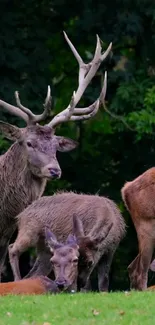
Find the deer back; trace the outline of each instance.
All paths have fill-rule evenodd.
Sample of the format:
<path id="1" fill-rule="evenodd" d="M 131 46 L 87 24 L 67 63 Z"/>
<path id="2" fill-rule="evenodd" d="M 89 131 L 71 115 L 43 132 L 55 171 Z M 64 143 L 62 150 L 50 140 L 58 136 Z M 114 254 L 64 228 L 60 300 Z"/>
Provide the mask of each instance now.
<path id="1" fill-rule="evenodd" d="M 153 167 L 142 174 L 132 181 L 126 183 L 122 189 L 121 190 L 122 198 L 126 206 L 126 207 L 133 217 L 145 219 L 152 218 L 155 214 L 154 200 L 155 192 L 155 168 Z"/>
<path id="2" fill-rule="evenodd" d="M 19 232 L 19 236 L 23 236 L 27 233 L 32 235 L 33 241 L 37 241 L 38 235 L 42 233 L 45 227 L 49 227 L 60 241 L 65 241 L 70 233 L 72 233 L 73 221 L 73 215 L 76 214 L 81 219 L 85 235 L 89 235 L 93 237 L 100 236 L 102 237 L 103 230 L 105 226 L 112 223 L 113 225 L 111 229 L 104 245 L 111 243 L 118 244 L 125 232 L 125 224 L 120 212 L 114 202 L 104 197 L 100 197 L 96 195 L 77 194 L 72 192 L 67 192 L 65 193 L 61 193 L 51 196 L 43 197 L 35 201 L 20 214 L 18 216 Z"/>

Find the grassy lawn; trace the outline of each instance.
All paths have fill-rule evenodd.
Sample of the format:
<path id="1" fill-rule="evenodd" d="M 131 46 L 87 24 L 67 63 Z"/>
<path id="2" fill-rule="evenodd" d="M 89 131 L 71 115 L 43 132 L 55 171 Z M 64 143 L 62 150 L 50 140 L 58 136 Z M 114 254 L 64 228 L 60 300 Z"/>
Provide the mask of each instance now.
<path id="1" fill-rule="evenodd" d="M 132 292 L 130 293 L 115 293 L 105 294 L 93 293 L 81 294 L 83 293 L 65 295 L 65 294 L 46 296 L 8 296 L 0 298 L 0 325 L 54 325 L 89 325 L 98 324 L 105 325 L 103 324 L 111 325 L 113 324 L 118 325 L 120 324 L 124 325 L 128 324 L 133 325 L 155 324 L 155 297 L 153 292 Z"/>

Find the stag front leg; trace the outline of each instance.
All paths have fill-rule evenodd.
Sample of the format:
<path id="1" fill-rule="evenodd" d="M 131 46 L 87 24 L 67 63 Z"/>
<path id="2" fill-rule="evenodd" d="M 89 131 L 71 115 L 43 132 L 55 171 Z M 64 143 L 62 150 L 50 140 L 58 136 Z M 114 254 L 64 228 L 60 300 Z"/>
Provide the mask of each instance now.
<path id="1" fill-rule="evenodd" d="M 144 236 L 139 236 L 139 253 L 137 257 L 134 260 L 128 267 L 129 276 L 130 280 L 130 288 L 132 289 L 139 290 L 141 291 L 146 289 L 147 288 L 148 274 L 149 267 L 152 259 L 152 257 L 154 246 L 153 242 L 152 237 L 146 237 L 146 233 Z"/>
<path id="2" fill-rule="evenodd" d="M 9 242 L 15 230 L 15 227 L 12 225 L 9 229 L 3 230 L 1 230 L 0 248 L 0 281 L 1 283 L 2 272 L 3 274 L 4 265 L 6 257 L 8 250 Z"/>
<path id="3" fill-rule="evenodd" d="M 5 245 L 3 242 L 3 246 L 0 242 L 0 281 L 1 283 L 2 272 L 3 274 L 4 265 L 8 249 L 8 245 L 7 241 Z"/>

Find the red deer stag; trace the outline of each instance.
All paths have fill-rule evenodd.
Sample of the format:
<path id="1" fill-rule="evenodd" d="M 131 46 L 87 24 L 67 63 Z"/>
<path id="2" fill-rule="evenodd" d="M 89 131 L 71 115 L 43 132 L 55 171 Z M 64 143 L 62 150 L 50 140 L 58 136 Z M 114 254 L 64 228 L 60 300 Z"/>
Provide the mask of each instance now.
<path id="1" fill-rule="evenodd" d="M 68 151 L 74 149 L 77 145 L 77 141 L 54 135 L 56 127 L 61 123 L 69 121 L 86 120 L 95 115 L 98 110 L 100 104 L 104 99 L 106 92 L 106 88 L 107 78 L 105 73 L 104 85 L 99 98 L 91 106 L 84 108 L 76 108 L 76 107 L 89 83 L 90 83 L 101 63 L 107 56 L 111 49 L 111 43 L 106 51 L 102 54 L 100 41 L 98 37 L 95 54 L 93 59 L 90 63 L 85 64 L 72 44 L 64 32 L 65 38 L 78 62 L 79 66 L 79 81 L 77 90 L 73 94 L 72 98 L 67 108 L 57 115 L 47 124 L 42 126 L 37 123 L 45 119 L 50 112 L 51 100 L 50 87 L 48 86 L 47 98 L 45 102 L 43 115 L 35 115 L 27 108 L 22 105 L 19 98 L 18 92 L 15 93 L 16 101 L 18 107 L 13 106 L 1 100 L 0 101 L 0 106 L 10 112 L 24 119 L 27 124 L 26 128 L 21 129 L 1 121 L 0 124 L 0 131 L 9 139 L 16 141 L 5 154 L 0 157 L 0 222 L 0 278 L 10 238 L 16 227 L 16 221 L 15 217 L 26 207 L 43 194 L 47 179 L 59 178 L 61 175 L 61 170 L 56 157 L 56 151 Z"/>
<path id="2" fill-rule="evenodd" d="M 138 239 L 139 253 L 137 256 L 128 267 L 131 288 L 139 290 L 144 290 L 147 288 L 148 274 L 149 267 L 152 259 L 155 246 L 155 208 L 154 204 L 155 192 L 155 168 L 153 167 L 145 172 L 134 180 L 125 184 L 121 191 L 123 200 L 127 209 L 130 213 L 133 222 L 136 230 Z M 152 270 L 155 263 L 153 261 L 152 266 Z"/>
<path id="3" fill-rule="evenodd" d="M 45 243 L 44 230 L 47 226 L 55 234 L 59 241 L 64 242 L 69 234 L 73 231 L 77 237 L 81 261 L 79 261 L 79 279 L 82 286 L 87 286 L 90 275 L 96 265 L 98 269 L 98 286 L 100 291 L 107 291 L 109 282 L 109 271 L 114 253 L 125 233 L 125 224 L 120 212 L 114 202 L 104 197 L 100 197 L 96 195 L 77 194 L 73 192 L 54 194 L 53 196 L 45 196 L 35 201 L 21 213 L 17 216 L 18 224 L 18 234 L 15 242 L 9 246 L 9 255 L 15 281 L 20 279 L 19 260 L 20 254 L 30 247 L 37 247 L 37 259 L 32 269 L 26 277 L 41 275 L 49 275 L 52 268 L 50 261 L 50 252 Z M 111 227 L 106 238 L 105 235 L 109 226 Z M 72 217 L 74 221 L 73 224 Z"/>
<path id="4" fill-rule="evenodd" d="M 24 279 L 16 282 L 0 283 L 0 296 L 11 295 L 36 295 L 56 293 L 60 292 L 57 286 L 54 281 L 51 280 L 45 276 L 41 276 L 36 278 L 30 279 Z"/>

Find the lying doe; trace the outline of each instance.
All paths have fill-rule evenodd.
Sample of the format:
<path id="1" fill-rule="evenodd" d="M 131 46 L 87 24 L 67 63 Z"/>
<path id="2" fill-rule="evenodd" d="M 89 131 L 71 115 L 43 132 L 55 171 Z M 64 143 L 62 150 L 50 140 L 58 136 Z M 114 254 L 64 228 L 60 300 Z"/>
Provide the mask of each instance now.
<path id="1" fill-rule="evenodd" d="M 125 233 L 125 224 L 120 212 L 114 202 L 104 197 L 100 197 L 96 195 L 91 195 L 77 194 L 72 192 L 68 192 L 40 198 L 34 202 L 21 213 L 17 216 L 18 222 L 18 235 L 16 240 L 13 244 L 9 246 L 9 256 L 15 280 L 20 279 L 19 262 L 19 258 L 20 254 L 30 247 L 37 247 L 37 252 L 38 256 L 34 265 L 28 276 L 47 275 L 51 272 L 50 253 L 46 246 L 44 231 L 46 226 L 55 234 L 59 241 L 64 242 L 70 233 L 74 232 L 78 241 L 81 263 L 81 267 L 79 271 L 79 276 L 80 282 L 87 286 L 90 275 L 96 266 L 98 269 L 98 286 L 100 291 L 108 291 L 109 271 L 114 253 Z M 111 228 L 105 239 L 105 232 L 107 232 L 107 227 Z"/>
<path id="2" fill-rule="evenodd" d="M 37 124 L 49 115 L 51 107 L 51 94 L 49 85 L 48 88 L 47 97 L 44 106 L 44 112 L 40 115 L 35 115 L 27 108 L 22 105 L 20 101 L 18 92 L 15 93 L 17 107 L 0 100 L 0 106 L 10 112 L 22 118 L 27 123 L 27 127 L 21 129 L 7 123 L 0 121 L 0 130 L 6 138 L 16 141 L 5 154 L 0 157 L 0 278 L 8 246 L 11 237 L 16 228 L 16 224 L 15 217 L 26 207 L 43 194 L 47 180 L 55 178 L 60 178 L 61 174 L 61 170 L 56 157 L 56 151 L 68 151 L 74 149 L 77 145 L 77 141 L 54 135 L 56 127 L 61 123 L 69 121 L 86 120 L 95 115 L 99 107 L 100 103 L 104 101 L 106 90 L 107 77 L 105 72 L 104 85 L 98 100 L 88 107 L 84 108 L 75 108 L 80 100 L 85 90 L 96 73 L 101 63 L 107 56 L 111 49 L 111 43 L 106 51 L 102 54 L 100 41 L 98 37 L 95 54 L 93 60 L 88 64 L 84 63 L 65 33 L 65 37 L 71 49 L 79 64 L 79 84 L 76 92 L 74 92 L 71 101 L 67 108 L 57 115 L 47 124 L 43 126 Z"/>
<path id="3" fill-rule="evenodd" d="M 128 267 L 131 288 L 139 290 L 144 290 L 147 288 L 148 274 L 149 267 L 152 259 L 155 246 L 155 206 L 154 202 L 155 194 L 155 168 L 153 167 L 145 172 L 134 180 L 125 184 L 121 191 L 123 200 L 130 214 L 135 227 L 137 233 L 139 249 L 139 253 L 137 256 Z M 155 263 L 154 261 L 152 264 L 152 270 Z"/>
<path id="4" fill-rule="evenodd" d="M 0 283 L 0 296 L 11 295 L 38 295 L 50 293 L 56 293 L 60 292 L 57 286 L 54 281 L 51 280 L 45 276 L 41 276 L 36 278 L 30 279 L 25 279 L 18 281 L 14 282 Z"/>

